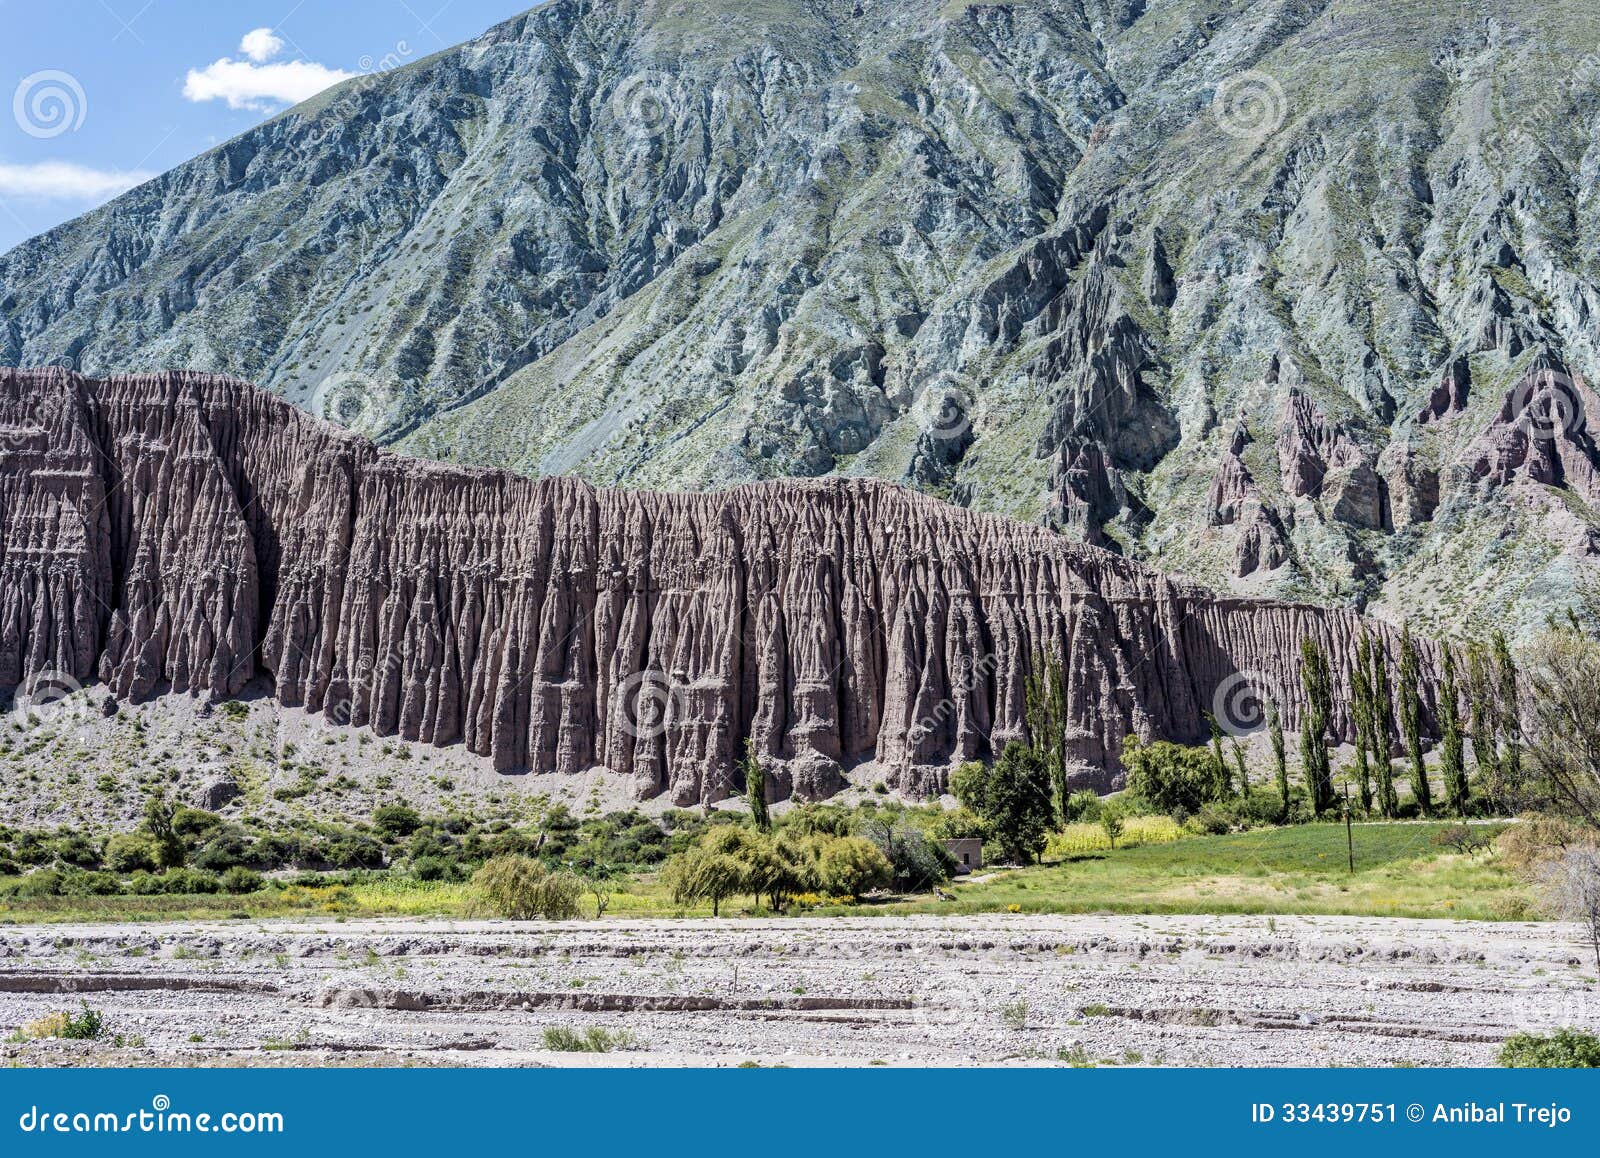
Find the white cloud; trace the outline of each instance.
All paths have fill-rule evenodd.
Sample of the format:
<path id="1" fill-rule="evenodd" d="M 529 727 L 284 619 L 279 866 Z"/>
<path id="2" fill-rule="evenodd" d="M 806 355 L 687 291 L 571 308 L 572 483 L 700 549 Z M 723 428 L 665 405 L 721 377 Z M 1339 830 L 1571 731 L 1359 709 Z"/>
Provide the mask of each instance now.
<path id="1" fill-rule="evenodd" d="M 198 70 L 189 70 L 182 95 L 196 103 L 223 99 L 230 108 L 268 111 L 274 104 L 295 104 L 356 75 L 311 62 L 293 61 L 262 64 L 224 58 Z"/>
<path id="2" fill-rule="evenodd" d="M 239 51 L 256 63 L 264 63 L 280 53 L 284 46 L 284 41 L 269 28 L 258 28 L 245 34 L 240 43 Z"/>
<path id="3" fill-rule="evenodd" d="M 46 162 L 31 164 L 0 164 L 0 195 L 47 200 L 98 202 L 108 199 L 152 178 L 154 174 L 143 171 L 113 171 L 99 170 L 67 162 Z"/>
<path id="4" fill-rule="evenodd" d="M 238 50 L 244 59 L 222 58 L 203 68 L 188 70 L 183 93 L 188 100 L 198 103 L 215 100 L 225 101 L 230 108 L 268 112 L 276 105 L 299 103 L 340 82 L 357 75 L 309 61 L 273 61 L 283 50 L 286 42 L 270 28 L 262 27 L 247 32 L 241 39 Z"/>

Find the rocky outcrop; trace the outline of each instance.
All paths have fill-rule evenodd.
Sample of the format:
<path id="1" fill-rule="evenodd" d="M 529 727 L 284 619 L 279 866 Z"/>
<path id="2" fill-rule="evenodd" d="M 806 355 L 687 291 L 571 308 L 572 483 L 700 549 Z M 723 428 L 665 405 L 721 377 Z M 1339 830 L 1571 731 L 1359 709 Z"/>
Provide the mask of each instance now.
<path id="1" fill-rule="evenodd" d="M 731 770 L 747 739 L 776 766 L 779 786 L 802 797 L 827 795 L 850 765 L 875 761 L 906 792 L 936 792 L 953 762 L 987 755 L 1025 734 L 1024 685 L 1033 655 L 1055 658 L 1065 669 L 1073 758 L 1107 785 L 1126 733 L 1196 741 L 1240 676 L 1282 701 L 1290 728 L 1298 718 L 1296 646 L 1308 634 L 1329 650 L 1340 683 L 1359 632 L 1372 631 L 1392 651 L 1394 631 L 1346 611 L 1221 597 L 1031 524 L 965 511 L 890 484 L 860 480 L 797 480 L 694 495 L 596 490 L 583 482 L 437 464 L 388 453 L 238 381 L 182 372 L 91 381 L 67 373 L 0 371 L 0 683 L 24 684 L 50 670 L 109 683 L 117 696 L 136 700 L 172 691 L 229 697 L 259 672 L 271 675 L 278 700 L 344 723 L 435 745 L 461 743 L 506 771 L 573 772 L 601 764 L 631 777 L 641 797 L 666 792 L 676 801 L 716 800 L 737 789 Z"/>

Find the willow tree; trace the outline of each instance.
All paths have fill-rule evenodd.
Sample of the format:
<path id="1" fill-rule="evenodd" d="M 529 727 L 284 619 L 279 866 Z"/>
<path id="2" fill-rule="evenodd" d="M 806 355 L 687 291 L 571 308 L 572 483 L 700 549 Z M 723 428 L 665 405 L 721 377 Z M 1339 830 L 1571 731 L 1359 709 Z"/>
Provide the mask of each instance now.
<path id="1" fill-rule="evenodd" d="M 1402 634 L 1399 681 L 1400 715 L 1407 751 L 1410 761 L 1413 794 L 1423 815 L 1429 815 L 1432 805 L 1431 791 L 1425 766 L 1421 736 L 1421 718 L 1420 665 L 1417 651 L 1408 624 L 1404 624 Z"/>

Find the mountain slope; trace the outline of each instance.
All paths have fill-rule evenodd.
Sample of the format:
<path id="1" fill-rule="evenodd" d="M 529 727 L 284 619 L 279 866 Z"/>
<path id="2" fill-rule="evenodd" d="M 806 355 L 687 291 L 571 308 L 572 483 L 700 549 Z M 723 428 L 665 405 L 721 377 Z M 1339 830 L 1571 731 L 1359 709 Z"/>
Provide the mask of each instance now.
<path id="1" fill-rule="evenodd" d="M 762 478 L 839 473 L 901 480 L 974 507 L 1048 521 L 1093 542 L 1236 591 L 1335 600 L 1451 630 L 1534 626 L 1600 568 L 1600 461 L 1586 414 L 1600 362 L 1600 272 L 1593 179 L 1599 166 L 1598 14 L 1577 2 L 1359 3 L 1096 0 L 1002 4 L 804 0 L 699 4 L 555 2 L 413 67 L 355 80 L 0 259 L 0 363 L 68 363 L 87 372 L 178 366 L 238 374 L 417 454 L 621 485 L 707 488 Z"/>
<path id="2" fill-rule="evenodd" d="M 864 766 L 911 795 L 942 792 L 950 767 L 1026 737 L 1026 682 L 1038 654 L 1060 662 L 1064 745 L 1079 784 L 1109 788 L 1126 734 L 1202 741 L 1213 714 L 1235 731 L 1261 727 L 1264 702 L 1278 702 L 1291 729 L 1305 710 L 1296 670 L 1299 640 L 1312 638 L 1333 658 L 1334 736 L 1351 738 L 1349 663 L 1366 633 L 1396 662 L 1400 633 L 1344 610 L 1221 597 L 1031 525 L 962 510 L 901 488 L 867 480 L 787 481 L 701 495 L 596 490 L 574 479 L 535 480 L 389 455 L 239 381 L 182 373 L 88 380 L 60 371 L 0 372 L 0 688 L 16 686 L 21 714 L 97 677 L 115 697 L 142 701 L 167 692 L 230 698 L 264 672 L 279 703 L 439 747 L 459 742 L 503 771 L 580 772 L 599 765 L 630 779 L 638 796 L 713 803 L 737 791 L 736 762 L 749 746 L 774 764 L 778 796 L 824 797 L 844 786 L 843 769 Z M 1422 682 L 1430 717 L 1438 692 L 1439 650 L 1424 643 Z"/>

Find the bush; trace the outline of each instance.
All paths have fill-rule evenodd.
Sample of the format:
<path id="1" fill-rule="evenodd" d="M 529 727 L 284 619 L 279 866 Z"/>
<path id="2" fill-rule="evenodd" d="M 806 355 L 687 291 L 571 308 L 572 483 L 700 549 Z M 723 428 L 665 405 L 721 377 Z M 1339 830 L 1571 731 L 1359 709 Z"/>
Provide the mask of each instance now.
<path id="1" fill-rule="evenodd" d="M 1498 853 L 1507 866 L 1515 871 L 1532 874 L 1544 861 L 1556 858 L 1569 847 L 1593 841 L 1592 834 L 1578 825 L 1557 816 L 1530 812 L 1499 834 L 1495 842 Z"/>
<path id="2" fill-rule="evenodd" d="M 893 869 L 888 860 L 875 844 L 861 837 L 836 837 L 823 844 L 818 859 L 818 877 L 825 890 L 837 896 L 859 896 L 876 889 L 887 888 L 893 881 Z"/>
<path id="3" fill-rule="evenodd" d="M 107 839 L 103 856 L 105 867 L 114 873 L 128 874 L 140 871 L 152 871 L 158 868 L 157 851 L 152 841 L 146 836 L 138 834 L 116 834 Z"/>
<path id="4" fill-rule="evenodd" d="M 634 1036 L 626 1030 L 613 1032 L 597 1027 L 590 1027 L 581 1033 L 562 1027 L 548 1027 L 542 1032 L 545 1049 L 566 1052 L 597 1052 L 602 1053 L 633 1048 L 637 1042 Z"/>
<path id="5" fill-rule="evenodd" d="M 1066 801 L 1063 818 L 1065 823 L 1075 823 L 1080 822 L 1097 823 L 1102 809 L 1102 802 L 1099 796 L 1091 790 L 1081 790 L 1070 795 Z"/>
<path id="6" fill-rule="evenodd" d="M 79 871 L 75 870 L 63 874 L 60 883 L 60 895 L 75 897 L 100 896 L 113 896 L 121 893 L 121 883 L 118 877 L 112 873 Z"/>
<path id="7" fill-rule="evenodd" d="M 63 875 L 58 869 L 44 869 L 32 872 L 16 881 L 10 888 L 10 894 L 20 899 L 28 899 L 61 895 Z"/>
<path id="8" fill-rule="evenodd" d="M 60 832 L 50 842 L 50 851 L 56 861 L 63 866 L 78 868 L 91 869 L 99 867 L 101 861 L 99 847 L 87 837 L 79 833 Z"/>
<path id="9" fill-rule="evenodd" d="M 1531 1033 L 1518 1033 L 1506 1039 L 1499 1056 L 1499 1065 L 1510 1068 L 1600 1068 L 1600 1037 L 1585 1031 L 1564 1028 L 1547 1035 Z"/>
<path id="10" fill-rule="evenodd" d="M 583 887 L 581 881 L 569 872 L 550 873 L 540 861 L 517 855 L 493 857 L 484 863 L 473 876 L 472 883 L 480 903 L 497 915 L 508 919 L 524 920 L 542 917 L 549 919 L 570 919 L 578 916 Z"/>
<path id="11" fill-rule="evenodd" d="M 258 891 L 263 886 L 263 879 L 260 874 L 241 866 L 233 866 L 220 875 L 219 884 L 222 891 L 232 894 L 246 894 Z"/>
<path id="12" fill-rule="evenodd" d="M 1205 804 L 1224 798 L 1227 794 L 1225 781 L 1219 777 L 1215 757 L 1207 747 L 1191 748 L 1163 741 L 1143 745 L 1132 735 L 1126 739 L 1122 763 L 1127 775 L 1127 792 L 1145 799 L 1155 811 L 1169 814 L 1198 812 Z"/>
<path id="13" fill-rule="evenodd" d="M 373 827 L 381 837 L 387 840 L 399 840 L 409 836 L 422 826 L 422 821 L 416 810 L 410 806 L 402 803 L 381 805 L 374 810 L 372 821 Z"/>
<path id="14" fill-rule="evenodd" d="M 411 876 L 420 881 L 441 881 L 453 879 L 455 875 L 455 865 L 453 861 L 437 856 L 426 855 L 412 859 L 411 864 Z"/>

